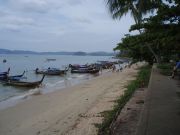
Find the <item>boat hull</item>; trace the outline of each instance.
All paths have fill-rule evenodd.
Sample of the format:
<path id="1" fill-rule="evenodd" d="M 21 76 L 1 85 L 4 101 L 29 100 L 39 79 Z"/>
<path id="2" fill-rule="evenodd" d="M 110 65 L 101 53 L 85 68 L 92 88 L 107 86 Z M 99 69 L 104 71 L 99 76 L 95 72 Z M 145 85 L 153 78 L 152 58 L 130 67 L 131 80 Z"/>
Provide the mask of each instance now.
<path id="1" fill-rule="evenodd" d="M 44 70 L 46 71 L 35 70 L 35 73 L 38 74 L 51 75 L 62 75 L 66 73 L 68 71 L 64 70 Z"/>
<path id="2" fill-rule="evenodd" d="M 35 87 L 40 87 L 38 86 L 42 83 L 40 81 L 38 82 L 26 82 L 12 81 L 8 81 L 10 82 L 6 82 L 6 85 L 14 86 L 21 87 L 32 87 L 30 88 Z"/>
<path id="3" fill-rule="evenodd" d="M 71 70 L 71 73 L 86 73 L 95 74 L 99 72 L 99 70 L 95 69 L 91 70 Z"/>
<path id="4" fill-rule="evenodd" d="M 44 79 L 45 75 L 43 75 L 42 79 L 40 81 L 32 82 L 18 81 L 20 80 L 16 81 L 18 80 L 8 80 L 7 83 L 6 81 L 4 85 L 8 85 L 18 87 L 29 87 L 33 88 L 38 87 L 40 86 Z"/>

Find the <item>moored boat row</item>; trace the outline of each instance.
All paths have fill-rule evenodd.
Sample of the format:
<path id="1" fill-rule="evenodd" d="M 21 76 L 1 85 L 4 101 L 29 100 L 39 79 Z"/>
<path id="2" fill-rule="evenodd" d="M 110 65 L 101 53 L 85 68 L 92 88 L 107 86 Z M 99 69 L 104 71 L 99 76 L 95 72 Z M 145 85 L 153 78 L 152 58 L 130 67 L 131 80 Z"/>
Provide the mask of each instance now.
<path id="1" fill-rule="evenodd" d="M 98 61 L 97 63 L 81 65 L 77 64 L 69 64 L 65 69 L 51 68 L 50 67 L 46 69 L 42 69 L 36 68 L 34 71 L 35 74 L 41 74 L 43 75 L 41 79 L 37 81 L 33 81 L 29 82 L 30 81 L 24 81 L 25 77 L 24 78 L 25 70 L 22 74 L 16 75 L 9 75 L 10 69 L 10 67 L 7 71 L 3 72 L 0 72 L 0 82 L 1 82 L 5 85 L 17 86 L 22 87 L 30 87 L 34 88 L 35 87 L 39 87 L 42 83 L 46 75 L 56 76 L 60 76 L 64 75 L 68 72 L 72 73 L 85 74 L 96 74 L 103 70 L 104 69 L 109 69 L 113 68 L 114 64 L 116 64 L 116 62 L 102 61 Z"/>

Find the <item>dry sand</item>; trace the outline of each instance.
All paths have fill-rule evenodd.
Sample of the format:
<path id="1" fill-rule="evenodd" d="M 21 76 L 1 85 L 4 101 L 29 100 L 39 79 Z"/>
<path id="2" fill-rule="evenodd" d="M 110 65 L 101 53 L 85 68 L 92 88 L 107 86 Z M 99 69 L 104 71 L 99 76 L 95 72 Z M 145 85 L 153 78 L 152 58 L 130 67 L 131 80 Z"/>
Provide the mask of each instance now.
<path id="1" fill-rule="evenodd" d="M 50 93 L 44 95 L 40 95 L 34 96 L 28 100 L 27 100 L 12 107 L 0 111 L 0 134 L 3 135 L 59 135 L 63 134 L 74 135 L 89 135 L 96 134 L 97 130 L 93 124 L 96 123 L 101 123 L 102 119 L 99 114 L 101 112 L 105 110 L 111 109 L 114 103 L 113 101 L 117 99 L 122 93 L 123 95 L 124 87 L 128 81 L 133 79 L 137 72 L 135 64 L 130 68 L 125 69 L 121 72 L 110 73 L 97 77 L 93 79 L 69 88 L 62 89 L 62 90 Z"/>

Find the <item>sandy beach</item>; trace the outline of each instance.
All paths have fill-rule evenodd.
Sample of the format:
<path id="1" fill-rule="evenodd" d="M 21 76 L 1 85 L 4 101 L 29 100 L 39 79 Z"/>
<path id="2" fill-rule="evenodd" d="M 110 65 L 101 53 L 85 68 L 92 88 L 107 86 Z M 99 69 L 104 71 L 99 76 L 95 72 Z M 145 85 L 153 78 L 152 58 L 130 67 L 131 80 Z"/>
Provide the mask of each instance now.
<path id="1" fill-rule="evenodd" d="M 36 95 L 29 99 L 14 106 L 0 111 L 0 134 L 5 135 L 58 135 L 62 134 L 75 135 L 93 135 L 97 133 L 94 123 L 99 123 L 103 120 L 99 113 L 103 111 L 111 109 L 114 103 L 113 101 L 117 99 L 122 93 L 123 95 L 124 87 L 128 81 L 134 79 L 135 75 L 137 74 L 136 65 L 134 65 L 130 68 L 126 68 L 121 72 L 109 72 L 105 74 L 92 79 L 81 84 L 50 93 L 42 95 Z"/>

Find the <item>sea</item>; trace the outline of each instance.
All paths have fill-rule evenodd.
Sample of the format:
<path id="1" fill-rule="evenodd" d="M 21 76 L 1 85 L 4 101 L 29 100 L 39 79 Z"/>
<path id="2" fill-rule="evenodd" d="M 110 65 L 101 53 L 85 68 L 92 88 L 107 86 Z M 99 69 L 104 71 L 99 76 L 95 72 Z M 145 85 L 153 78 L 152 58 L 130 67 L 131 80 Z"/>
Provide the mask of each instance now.
<path id="1" fill-rule="evenodd" d="M 105 60 L 110 61 L 115 60 L 110 56 L 87 56 L 55 55 L 27 55 L 23 54 L 19 55 L 9 55 L 1 54 L 0 57 L 0 72 L 2 72 L 7 71 L 9 67 L 10 69 L 10 75 L 17 75 L 22 74 L 25 70 L 25 74 L 23 79 L 26 81 L 36 81 L 41 79 L 42 75 L 36 75 L 34 70 L 37 68 L 42 69 L 47 69 L 48 67 L 55 68 L 65 69 L 69 64 L 89 64 L 94 63 L 98 61 L 103 61 Z M 0 83 L 0 109 L 6 107 L 15 103 L 22 99 L 29 97 L 29 96 L 37 93 L 44 94 L 55 91 L 60 90 L 63 88 L 70 87 L 74 85 L 78 84 L 91 79 L 97 76 L 98 75 L 84 74 L 71 74 L 69 71 L 66 75 L 56 76 L 46 76 L 41 86 L 38 88 L 30 89 L 32 88 L 23 88 L 4 85 L 4 84 Z M 55 59 L 55 61 L 49 61 L 46 59 Z M 6 63 L 2 63 L 5 58 L 7 61 Z"/>

